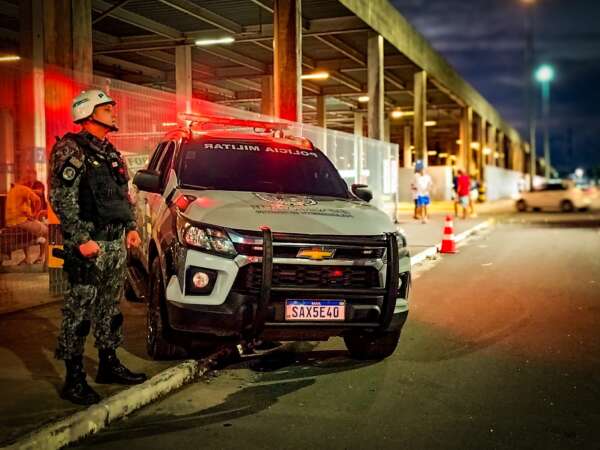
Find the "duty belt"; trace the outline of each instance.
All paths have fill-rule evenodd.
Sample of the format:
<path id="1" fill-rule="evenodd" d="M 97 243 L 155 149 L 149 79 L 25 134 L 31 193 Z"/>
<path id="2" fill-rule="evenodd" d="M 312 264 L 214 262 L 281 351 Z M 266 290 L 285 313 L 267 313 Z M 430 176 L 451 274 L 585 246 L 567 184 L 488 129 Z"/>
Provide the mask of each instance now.
<path id="1" fill-rule="evenodd" d="M 91 234 L 92 239 L 96 241 L 111 241 L 121 239 L 123 236 L 125 225 L 109 225 L 98 230 L 94 230 Z"/>

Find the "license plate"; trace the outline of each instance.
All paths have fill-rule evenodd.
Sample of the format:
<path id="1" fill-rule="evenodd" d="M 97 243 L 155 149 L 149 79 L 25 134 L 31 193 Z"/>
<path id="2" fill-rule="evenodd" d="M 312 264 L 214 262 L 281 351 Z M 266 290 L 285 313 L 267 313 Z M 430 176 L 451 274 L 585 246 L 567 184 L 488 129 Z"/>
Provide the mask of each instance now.
<path id="1" fill-rule="evenodd" d="M 313 300 L 295 299 L 293 300 L 286 300 L 285 313 L 285 321 L 343 321 L 345 318 L 345 300 Z"/>

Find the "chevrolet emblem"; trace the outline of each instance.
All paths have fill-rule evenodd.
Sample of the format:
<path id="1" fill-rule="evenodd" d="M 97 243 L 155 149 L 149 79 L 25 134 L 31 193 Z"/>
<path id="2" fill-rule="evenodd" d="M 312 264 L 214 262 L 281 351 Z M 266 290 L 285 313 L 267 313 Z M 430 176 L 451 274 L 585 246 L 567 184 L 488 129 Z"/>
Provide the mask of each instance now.
<path id="1" fill-rule="evenodd" d="M 316 247 L 312 248 L 303 248 L 298 251 L 297 258 L 315 260 L 332 259 L 335 253 L 335 249 L 326 249 L 322 247 Z"/>

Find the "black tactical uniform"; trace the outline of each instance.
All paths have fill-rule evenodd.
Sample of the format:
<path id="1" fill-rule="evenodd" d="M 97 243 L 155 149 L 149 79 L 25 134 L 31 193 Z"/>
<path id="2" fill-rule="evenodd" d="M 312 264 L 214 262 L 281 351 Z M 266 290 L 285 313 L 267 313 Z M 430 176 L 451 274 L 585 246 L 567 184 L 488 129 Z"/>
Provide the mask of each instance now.
<path id="1" fill-rule="evenodd" d="M 115 350 L 123 342 L 122 327 L 123 317 L 119 310 L 119 303 L 123 287 L 126 256 L 124 241 L 125 232 L 136 228 L 132 207 L 128 199 L 128 178 L 125 164 L 120 154 L 107 139 L 102 141 L 86 131 L 77 134 L 69 133 L 56 143 L 51 154 L 51 186 L 49 196 L 51 204 L 61 221 L 64 243 L 64 272 L 68 275 L 69 284 L 63 308 L 63 318 L 55 357 L 65 360 L 67 367 L 67 379 L 62 396 L 77 403 L 89 404 L 99 400 L 99 396 L 87 385 L 81 361 L 86 337 L 92 328 L 95 339 L 95 344 L 100 353 L 100 364 L 96 382 L 109 383 L 135 384 L 145 380 L 145 375 L 132 373 L 123 366 L 116 357 Z M 96 258 L 84 258 L 79 251 L 79 246 L 89 240 L 96 241 L 101 249 Z"/>

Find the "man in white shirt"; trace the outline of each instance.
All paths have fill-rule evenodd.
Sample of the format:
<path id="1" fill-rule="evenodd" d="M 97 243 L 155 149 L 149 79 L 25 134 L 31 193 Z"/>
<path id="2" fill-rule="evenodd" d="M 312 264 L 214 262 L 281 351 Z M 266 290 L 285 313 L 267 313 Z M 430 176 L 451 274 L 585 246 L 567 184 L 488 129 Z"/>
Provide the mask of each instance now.
<path id="1" fill-rule="evenodd" d="M 417 193 L 417 218 L 421 220 L 423 223 L 427 223 L 428 215 L 427 207 L 430 202 L 430 191 L 432 187 L 432 180 L 430 176 L 424 172 L 423 166 L 417 166 L 417 173 L 415 174 L 414 183 Z"/>

